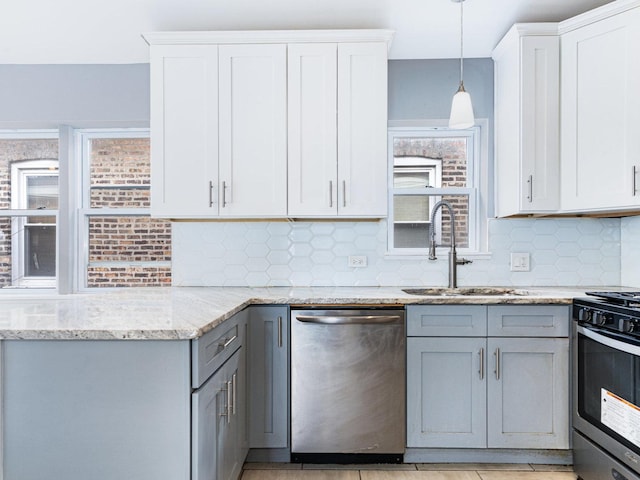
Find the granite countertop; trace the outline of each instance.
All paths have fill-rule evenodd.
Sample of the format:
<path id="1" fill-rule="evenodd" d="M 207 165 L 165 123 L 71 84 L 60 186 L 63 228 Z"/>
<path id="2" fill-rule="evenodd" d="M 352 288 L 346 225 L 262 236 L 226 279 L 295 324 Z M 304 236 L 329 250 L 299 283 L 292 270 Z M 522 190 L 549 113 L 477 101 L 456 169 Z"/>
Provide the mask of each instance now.
<path id="1" fill-rule="evenodd" d="M 567 287 L 513 287 L 517 294 L 498 295 L 430 296 L 411 295 L 402 291 L 401 287 L 318 287 L 300 288 L 276 287 L 270 288 L 226 287 L 170 287 L 166 288 L 135 288 L 66 295 L 36 296 L 20 295 L 5 295 L 0 298 L 0 339 L 143 339 L 172 340 L 197 338 L 247 306 L 254 304 L 317 305 L 388 305 L 435 304 L 570 304 L 573 298 L 584 296 L 585 290 L 614 290 L 618 287 L 573 288 Z"/>

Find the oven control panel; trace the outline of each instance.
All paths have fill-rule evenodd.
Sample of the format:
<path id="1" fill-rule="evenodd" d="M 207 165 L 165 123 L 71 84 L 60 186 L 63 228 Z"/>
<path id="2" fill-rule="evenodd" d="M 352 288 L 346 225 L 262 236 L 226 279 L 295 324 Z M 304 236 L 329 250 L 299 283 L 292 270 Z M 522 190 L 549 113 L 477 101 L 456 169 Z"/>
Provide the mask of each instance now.
<path id="1" fill-rule="evenodd" d="M 632 335 L 636 336 L 640 336 L 640 310 L 633 307 L 628 307 L 598 303 L 587 300 L 582 301 L 575 299 L 573 307 L 573 319 L 579 322 L 597 326 L 606 330 L 610 330 Z"/>

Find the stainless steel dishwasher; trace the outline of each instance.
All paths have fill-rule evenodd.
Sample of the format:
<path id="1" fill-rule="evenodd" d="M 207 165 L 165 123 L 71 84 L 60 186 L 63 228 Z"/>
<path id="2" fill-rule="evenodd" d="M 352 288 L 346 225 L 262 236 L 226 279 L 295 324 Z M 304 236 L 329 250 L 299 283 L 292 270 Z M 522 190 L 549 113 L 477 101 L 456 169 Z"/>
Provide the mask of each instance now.
<path id="1" fill-rule="evenodd" d="M 353 309 L 339 308 L 291 309 L 291 461 L 313 463 L 402 463 L 405 446 L 405 334 L 404 309 L 363 308 Z"/>

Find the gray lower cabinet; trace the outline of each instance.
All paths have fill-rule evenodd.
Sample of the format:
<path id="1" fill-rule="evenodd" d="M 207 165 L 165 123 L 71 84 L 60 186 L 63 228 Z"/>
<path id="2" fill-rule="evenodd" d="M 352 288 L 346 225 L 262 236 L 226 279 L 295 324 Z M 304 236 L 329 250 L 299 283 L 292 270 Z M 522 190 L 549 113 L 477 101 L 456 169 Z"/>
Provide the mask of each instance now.
<path id="1" fill-rule="evenodd" d="M 484 321 L 487 326 L 467 330 L 467 336 L 437 336 L 438 330 L 430 326 L 426 330 L 430 336 L 411 336 L 425 332 L 425 319 L 437 314 L 443 307 L 407 306 L 407 329 L 410 335 L 407 342 L 407 447 L 452 448 L 490 448 L 569 449 L 569 371 L 568 342 L 569 308 L 565 306 L 514 305 L 504 306 L 461 306 L 449 305 L 447 318 L 468 318 L 481 323 L 479 309 L 484 309 Z M 450 335 L 451 327 L 445 325 L 445 332 Z M 489 336 L 475 334 L 483 331 L 489 332 Z"/>
<path id="2" fill-rule="evenodd" d="M 477 448 L 486 447 L 486 381 L 480 371 L 482 349 L 486 349 L 486 338 L 412 337 L 407 339 L 407 446 L 412 447 L 444 447 Z"/>
<path id="3" fill-rule="evenodd" d="M 133 479 L 140 480 L 190 480 L 190 416 L 191 394 L 189 341 L 118 340 L 3 340 L 3 478 L 10 480 L 40 480 L 44 479 L 93 480 Z"/>
<path id="4" fill-rule="evenodd" d="M 251 449 L 279 449 L 288 448 L 289 416 L 289 382 L 288 378 L 289 356 L 288 349 L 289 319 L 287 306 L 277 305 L 273 306 L 251 306 L 248 333 L 249 355 L 249 383 L 251 390 L 249 401 L 250 434 L 249 445 Z"/>
<path id="5" fill-rule="evenodd" d="M 75 480 L 106 480 L 132 478 L 138 480 L 238 480 L 248 450 L 246 336 L 248 311 L 244 310 L 196 340 L 2 340 L 2 349 L 2 443 L 0 478 L 26 480 L 56 479 Z"/>
<path id="6" fill-rule="evenodd" d="M 247 396 L 248 374 L 246 364 L 247 347 L 246 337 L 248 310 L 243 310 L 220 326 L 193 342 L 193 382 L 197 382 L 203 377 L 202 372 L 209 371 L 215 372 L 192 393 L 192 480 L 234 480 L 239 478 L 248 450 L 248 421 Z"/>

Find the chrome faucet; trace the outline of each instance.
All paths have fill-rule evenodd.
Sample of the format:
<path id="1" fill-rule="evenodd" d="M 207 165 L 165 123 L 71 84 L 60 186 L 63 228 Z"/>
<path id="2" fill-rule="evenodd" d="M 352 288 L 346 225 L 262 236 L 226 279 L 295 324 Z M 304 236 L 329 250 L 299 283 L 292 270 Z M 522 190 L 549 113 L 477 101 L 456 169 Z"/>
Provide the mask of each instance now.
<path id="1" fill-rule="evenodd" d="M 435 217 L 438 209 L 442 207 L 446 207 L 450 215 L 451 231 L 451 241 L 448 261 L 449 259 L 449 288 L 457 288 L 457 265 L 462 265 L 472 263 L 472 261 L 462 258 L 458 261 L 456 250 L 455 227 L 455 215 L 451 204 L 445 201 L 438 201 L 435 205 L 432 211 L 429 229 L 429 236 L 430 240 L 429 245 L 429 260 L 436 260 L 435 222 Z"/>

